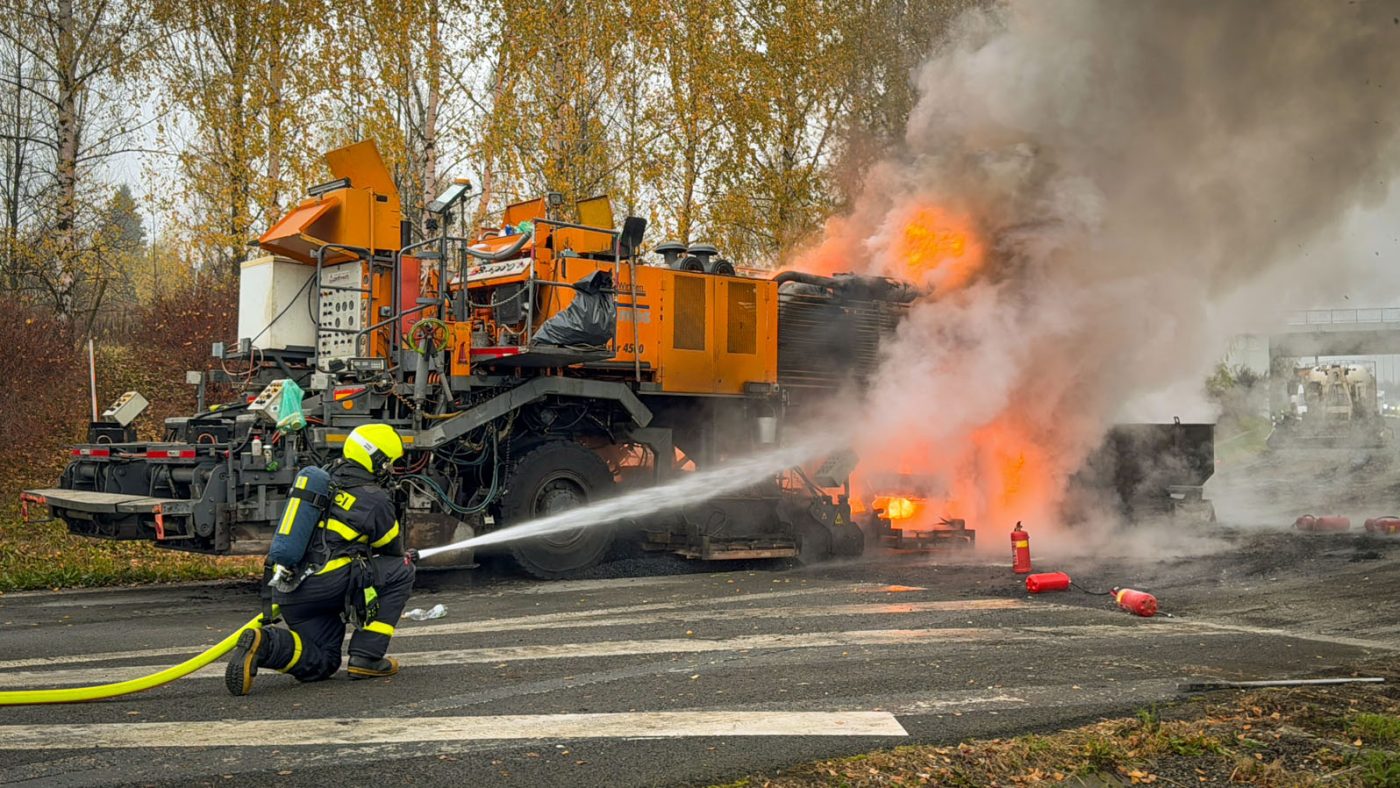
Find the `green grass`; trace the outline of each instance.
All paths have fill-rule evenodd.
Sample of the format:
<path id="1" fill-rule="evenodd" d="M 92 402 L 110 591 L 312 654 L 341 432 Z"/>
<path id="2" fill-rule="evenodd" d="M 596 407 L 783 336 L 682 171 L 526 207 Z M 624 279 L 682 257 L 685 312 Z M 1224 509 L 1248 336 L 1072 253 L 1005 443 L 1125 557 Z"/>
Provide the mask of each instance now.
<path id="1" fill-rule="evenodd" d="M 1351 761 L 1353 768 L 1357 769 L 1363 785 L 1370 786 L 1400 786 L 1400 753 L 1368 750 L 1356 754 Z"/>
<path id="2" fill-rule="evenodd" d="M 1348 734 L 1370 746 L 1400 746 L 1400 717 L 1385 714 L 1365 713 L 1358 713 L 1351 718 L 1348 725 Z"/>
<path id="3" fill-rule="evenodd" d="M 1176 755 L 1187 757 L 1199 757 L 1207 754 L 1220 755 L 1225 754 L 1226 750 L 1219 740 L 1207 735 L 1196 733 L 1183 736 L 1169 736 L 1166 740 L 1166 746 L 1169 751 Z"/>
<path id="4" fill-rule="evenodd" d="M 1139 710 L 1134 714 L 1137 720 L 1145 731 L 1151 733 L 1155 733 L 1160 726 L 1161 720 L 1160 709 L 1156 703 L 1150 706 Z"/>
<path id="5" fill-rule="evenodd" d="M 1122 748 L 1120 744 L 1109 737 L 1094 736 L 1087 739 L 1083 744 L 1080 750 L 1081 765 L 1077 771 L 1082 774 L 1088 774 L 1100 772 L 1110 772 L 1120 759 Z"/>
<path id="6" fill-rule="evenodd" d="M 259 564 L 255 558 L 216 558 L 162 550 L 143 542 L 113 542 L 75 537 L 68 534 L 62 523 L 54 522 L 24 524 L 15 515 L 0 515 L 0 592 L 25 590 L 107 586 L 146 583 L 256 577 Z"/>

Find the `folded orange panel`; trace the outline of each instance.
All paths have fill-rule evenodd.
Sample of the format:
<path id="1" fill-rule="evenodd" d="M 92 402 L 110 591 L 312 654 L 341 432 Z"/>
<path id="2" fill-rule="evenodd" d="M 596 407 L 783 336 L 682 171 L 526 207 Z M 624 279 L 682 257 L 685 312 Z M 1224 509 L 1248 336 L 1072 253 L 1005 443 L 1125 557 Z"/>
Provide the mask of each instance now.
<path id="1" fill-rule="evenodd" d="M 302 204 L 290 212 L 275 224 L 259 238 L 259 245 L 269 252 L 287 257 L 308 264 L 315 264 L 315 250 L 321 243 L 309 234 L 310 227 L 335 205 L 335 201 L 326 199 Z"/>

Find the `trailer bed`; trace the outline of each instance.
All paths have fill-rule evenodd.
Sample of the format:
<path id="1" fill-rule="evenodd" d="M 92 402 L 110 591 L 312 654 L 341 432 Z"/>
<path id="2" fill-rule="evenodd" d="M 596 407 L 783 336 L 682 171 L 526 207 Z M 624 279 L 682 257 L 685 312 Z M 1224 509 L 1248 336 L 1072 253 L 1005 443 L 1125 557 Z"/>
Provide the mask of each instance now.
<path id="1" fill-rule="evenodd" d="M 193 502 L 183 499 L 162 498 L 138 495 L 55 488 L 26 490 L 25 493 L 39 499 L 50 507 L 94 513 L 153 514 L 159 511 L 170 512 L 178 505 L 187 506 Z"/>

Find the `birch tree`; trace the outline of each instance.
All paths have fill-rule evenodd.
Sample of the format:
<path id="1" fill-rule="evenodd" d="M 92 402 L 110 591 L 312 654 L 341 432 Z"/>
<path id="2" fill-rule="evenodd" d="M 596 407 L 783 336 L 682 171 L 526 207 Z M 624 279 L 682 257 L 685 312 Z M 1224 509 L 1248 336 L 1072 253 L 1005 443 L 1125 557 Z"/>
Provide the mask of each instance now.
<path id="1" fill-rule="evenodd" d="M 177 151 L 181 188 L 161 194 L 163 207 L 183 224 L 205 265 L 231 276 L 246 255 L 248 241 L 277 219 L 309 182 L 320 178 L 318 141 L 303 132 L 314 125 L 315 97 L 332 86 L 322 50 L 317 46 L 329 36 L 323 25 L 325 5 L 321 0 L 242 0 L 236 4 L 217 0 L 162 1 L 159 18 L 170 32 L 160 51 L 159 76 L 163 96 L 160 138 L 164 146 Z"/>
<path id="2" fill-rule="evenodd" d="M 346 130 L 346 141 L 375 138 L 398 186 L 403 214 L 421 235 L 425 206 L 440 193 L 446 179 L 468 168 L 460 130 L 478 120 L 472 102 L 472 72 L 477 66 L 476 44 L 482 39 L 475 27 L 484 10 L 475 0 L 372 0 L 344 16 L 340 29 L 359 56 L 347 62 L 346 87 L 359 105 L 356 126 Z"/>
<path id="3" fill-rule="evenodd" d="M 95 207 L 105 202 L 105 190 L 93 182 L 92 173 L 107 159 L 134 151 L 134 134 L 143 126 L 140 97 L 133 91 L 136 72 L 149 55 L 160 34 L 145 4 L 98 0 L 0 0 L 0 38 L 11 55 L 11 67 L 0 77 L 22 110 L 12 122 L 9 142 L 7 231 L 16 237 L 8 244 L 7 271 L 19 287 L 49 301 L 56 311 L 67 317 L 96 309 L 104 291 L 104 269 L 93 239 L 98 218 Z M 24 201 L 37 207 L 25 241 L 19 241 L 18 214 Z M 20 195 L 13 178 L 29 179 L 31 187 Z"/>

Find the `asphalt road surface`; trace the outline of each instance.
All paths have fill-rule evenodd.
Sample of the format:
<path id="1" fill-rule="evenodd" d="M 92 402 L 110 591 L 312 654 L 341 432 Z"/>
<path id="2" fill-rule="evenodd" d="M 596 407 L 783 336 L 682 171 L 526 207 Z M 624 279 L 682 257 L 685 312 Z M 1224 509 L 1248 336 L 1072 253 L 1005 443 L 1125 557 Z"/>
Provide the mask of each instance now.
<path id="1" fill-rule="evenodd" d="M 1176 616 L 1141 619 L 1116 610 L 1106 598 L 1074 593 L 1029 597 L 1003 564 L 932 565 L 927 556 L 885 556 L 852 564 L 541 583 L 427 575 L 411 606 L 446 605 L 445 619 L 402 623 L 392 650 L 406 668 L 391 679 L 301 685 L 281 674 L 261 672 L 249 697 L 232 698 L 222 688 L 222 663 L 150 692 L 101 703 L 0 709 L 0 783 L 7 785 L 383 785 L 416 784 L 565 786 L 710 784 L 809 760 L 899 745 L 1063 727 L 1174 698 L 1178 682 L 1191 677 L 1264 678 L 1344 675 L 1362 663 L 1400 651 L 1394 615 L 1349 618 L 1323 608 L 1277 621 L 1278 606 L 1312 596 L 1367 599 L 1372 578 L 1383 578 L 1394 610 L 1400 551 L 1358 540 L 1304 541 L 1284 535 L 1301 568 L 1278 578 L 1287 557 L 1281 542 L 1239 541 L 1211 557 L 1152 562 L 1141 574 Z M 179 661 L 221 638 L 256 611 L 256 593 L 247 584 L 0 595 L 0 690 L 83 685 L 136 677 Z M 1096 564 L 1075 571 L 1103 578 L 1111 569 Z"/>

